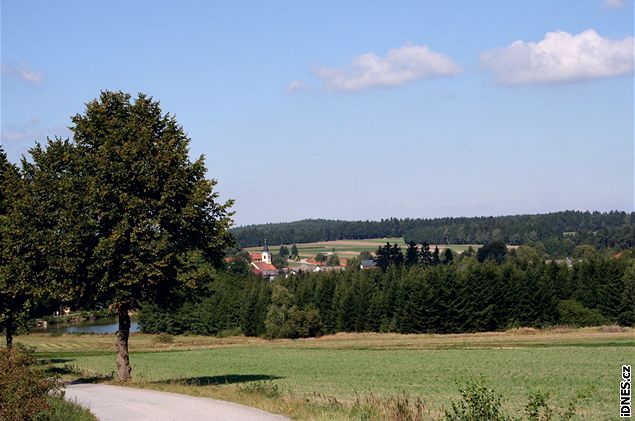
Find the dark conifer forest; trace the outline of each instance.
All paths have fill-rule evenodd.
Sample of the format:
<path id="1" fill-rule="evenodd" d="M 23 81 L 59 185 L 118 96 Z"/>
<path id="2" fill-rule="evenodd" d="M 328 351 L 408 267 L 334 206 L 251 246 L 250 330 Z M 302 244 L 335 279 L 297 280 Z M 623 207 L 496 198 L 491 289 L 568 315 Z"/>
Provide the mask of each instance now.
<path id="1" fill-rule="evenodd" d="M 617 258 L 598 255 L 577 261 L 571 266 L 561 263 L 545 261 L 530 249 L 521 248 L 499 264 L 492 257 L 481 262 L 475 257 L 462 256 L 452 261 L 443 261 L 437 264 L 418 263 L 413 265 L 389 263 L 385 269 L 359 270 L 355 268 L 342 272 L 310 273 L 278 278 L 272 282 L 246 274 L 217 273 L 200 291 L 189 294 L 168 308 L 146 305 L 141 313 L 140 324 L 145 332 L 212 334 L 243 333 L 250 336 L 283 337 L 296 338 L 339 332 L 453 333 L 503 330 L 516 327 L 542 327 L 558 325 L 583 326 L 616 323 L 629 326 L 635 323 L 635 266 L 632 259 L 625 255 Z"/>
<path id="2" fill-rule="evenodd" d="M 633 226 L 635 214 L 617 211 L 603 212 L 564 211 L 545 214 L 502 216 L 419 219 L 401 219 L 393 218 L 376 221 L 350 221 L 310 219 L 293 222 L 242 226 L 231 230 L 242 247 L 259 246 L 265 237 L 270 244 L 288 244 L 347 239 L 361 239 L 391 237 L 403 237 L 406 242 L 413 241 L 419 243 L 424 241 L 433 244 L 483 244 L 493 241 L 500 240 L 509 245 L 516 245 L 541 243 L 548 255 L 556 258 L 570 256 L 576 246 L 588 244 L 600 249 L 611 248 L 620 250 L 634 247 L 635 232 Z"/>

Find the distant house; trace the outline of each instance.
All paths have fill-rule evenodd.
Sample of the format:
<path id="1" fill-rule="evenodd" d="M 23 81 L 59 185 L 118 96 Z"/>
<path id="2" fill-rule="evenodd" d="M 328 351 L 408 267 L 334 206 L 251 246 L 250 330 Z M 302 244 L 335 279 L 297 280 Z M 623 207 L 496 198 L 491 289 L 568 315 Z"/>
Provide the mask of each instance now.
<path id="1" fill-rule="evenodd" d="M 302 264 L 302 265 L 296 267 L 290 268 L 290 270 L 293 274 L 297 274 L 301 272 L 305 273 L 312 272 L 316 271 L 317 267 L 313 265 Z"/>
<path id="2" fill-rule="evenodd" d="M 360 269 L 364 270 L 369 269 L 373 269 L 377 268 L 377 266 L 375 261 L 371 259 L 364 259 L 366 260 L 362 260 L 360 264 Z"/>
<path id="3" fill-rule="evenodd" d="M 252 262 L 265 262 L 271 264 L 272 262 L 272 255 L 267 245 L 265 239 L 265 244 L 262 251 L 260 252 L 250 252 L 249 255 Z"/>
<path id="4" fill-rule="evenodd" d="M 278 269 L 272 265 L 272 255 L 267 245 L 265 239 L 265 244 L 261 252 L 253 252 L 249 253 L 251 261 L 250 266 L 252 273 L 253 273 L 264 278 L 274 279 L 278 273 Z"/>
<path id="5" fill-rule="evenodd" d="M 278 270 L 276 267 L 269 263 L 261 261 L 259 262 L 253 262 L 253 260 L 250 264 L 251 269 L 253 273 L 264 278 L 265 277 L 272 279 L 278 274 Z"/>
<path id="6" fill-rule="evenodd" d="M 312 271 L 315 272 L 339 272 L 346 269 L 345 267 L 337 266 L 318 266 Z"/>

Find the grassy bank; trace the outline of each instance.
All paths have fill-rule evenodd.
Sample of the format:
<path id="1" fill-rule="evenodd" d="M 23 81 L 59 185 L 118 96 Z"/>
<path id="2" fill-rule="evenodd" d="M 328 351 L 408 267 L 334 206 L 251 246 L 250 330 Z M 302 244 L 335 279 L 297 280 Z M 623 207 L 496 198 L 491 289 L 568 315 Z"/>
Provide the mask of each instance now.
<path id="1" fill-rule="evenodd" d="M 521 416 L 529 395 L 536 392 L 549 392 L 549 403 L 556 408 L 566 408 L 573 402 L 579 418 L 606 419 L 616 414 L 616 386 L 621 364 L 634 362 L 635 340 L 632 329 L 606 328 L 538 330 L 529 329 L 497 333 L 445 335 L 343 334 L 302 341 L 268 341 L 251 338 L 176 337 L 173 343 L 157 343 L 152 335 L 131 335 L 131 346 L 134 381 L 129 385 L 232 400 L 301 419 L 364 418 L 366 407 L 396 405 L 395 397 L 403 397 L 414 409 L 417 398 L 422 402 L 419 410 L 428 418 L 439 416 L 451 403 L 459 398 L 458 387 L 471 379 L 481 378 L 505 397 L 504 408 L 513 415 Z M 113 338 L 96 335 L 53 337 L 42 335 L 20 336 L 19 341 L 33 345 L 63 373 L 86 376 L 107 376 L 114 370 Z"/>
<path id="2" fill-rule="evenodd" d="M 73 402 L 68 402 L 61 398 L 50 398 L 49 403 L 50 409 L 47 415 L 47 421 L 97 421 L 97 418 L 88 410 Z"/>

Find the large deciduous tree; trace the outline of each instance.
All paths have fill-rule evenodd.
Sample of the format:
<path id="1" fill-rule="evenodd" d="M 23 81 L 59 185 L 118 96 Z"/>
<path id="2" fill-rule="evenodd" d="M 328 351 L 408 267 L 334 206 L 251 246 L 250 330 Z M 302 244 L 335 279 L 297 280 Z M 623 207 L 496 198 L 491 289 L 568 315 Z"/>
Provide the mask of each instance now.
<path id="1" fill-rule="evenodd" d="M 119 92 L 103 92 L 99 98 L 88 103 L 85 112 L 73 116 L 71 129 L 76 150 L 84 163 L 80 174 L 86 187 L 83 200 L 86 205 L 88 219 L 94 223 L 95 240 L 87 275 L 91 300 L 108 303 L 117 311 L 119 325 L 116 338 L 118 378 L 122 380 L 129 379 L 131 371 L 128 353 L 130 325 L 129 311 L 137 307 L 141 301 L 152 300 L 159 303 L 168 301 L 172 289 L 182 286 L 193 287 L 200 279 L 209 275 L 210 266 L 220 266 L 224 251 L 233 241 L 228 230 L 231 224 L 230 200 L 221 204 L 214 189 L 217 180 L 207 179 L 203 155 L 193 163 L 188 156 L 189 138 L 173 116 L 162 112 L 159 103 L 142 94 L 132 101 L 130 95 Z"/>
<path id="2" fill-rule="evenodd" d="M 128 355 L 128 338 L 130 327 L 129 310 L 136 307 L 144 299 L 165 300 L 172 289 L 181 283 L 193 287 L 199 274 L 208 272 L 200 269 L 207 262 L 217 266 L 221 263 L 224 249 L 232 242 L 228 230 L 231 224 L 230 201 L 220 204 L 214 188 L 216 181 L 207 179 L 203 156 L 192 163 L 188 156 L 189 139 L 174 117 L 161 111 L 159 103 L 141 94 L 133 102 L 128 94 L 117 92 L 103 92 L 99 99 L 88 103 L 85 112 L 72 117 L 74 141 L 89 163 L 85 174 L 92 217 L 97 223 L 97 241 L 90 270 L 96 281 L 97 293 L 105 298 L 116 308 L 119 321 L 116 344 L 118 376 L 123 380 L 129 378 L 131 370 Z"/>
<path id="3" fill-rule="evenodd" d="M 2 216 L 0 220 L 0 286 L 1 315 L 0 322 L 6 333 L 7 347 L 11 346 L 12 336 L 18 326 L 23 324 L 35 302 L 45 297 L 72 304 L 82 300 L 83 305 L 89 305 L 93 286 L 88 277 L 88 269 L 96 240 L 96 224 L 90 219 L 86 197 L 87 188 L 83 176 L 86 164 L 75 146 L 68 140 L 48 140 L 45 147 L 38 144 L 30 150 L 31 160 L 23 159 L 20 172 L 15 166 L 8 164 L 4 155 L 0 157 L 1 164 Z"/>
<path id="4" fill-rule="evenodd" d="M 13 220 L 15 213 L 15 201 L 22 189 L 22 180 L 17 168 L 8 161 L 5 152 L 0 147 L 0 329 L 5 331 L 7 349 L 12 349 L 13 335 L 19 322 L 25 314 L 25 308 L 33 291 L 23 277 L 16 276 L 16 267 L 15 250 L 18 245 L 13 240 L 13 236 L 17 234 Z M 18 238 L 21 246 L 23 242 Z"/>

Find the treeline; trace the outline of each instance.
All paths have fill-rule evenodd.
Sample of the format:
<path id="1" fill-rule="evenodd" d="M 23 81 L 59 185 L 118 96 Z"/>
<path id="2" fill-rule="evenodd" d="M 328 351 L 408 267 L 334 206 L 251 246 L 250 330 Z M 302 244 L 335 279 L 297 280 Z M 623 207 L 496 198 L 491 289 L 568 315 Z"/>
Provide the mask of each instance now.
<path id="1" fill-rule="evenodd" d="M 578 245 L 588 244 L 600 249 L 611 248 L 619 250 L 635 247 L 635 233 L 633 225 L 635 213 L 613 211 L 608 213 L 596 212 L 564 211 L 546 214 L 487 217 L 475 217 L 420 219 L 401 219 L 393 218 L 376 221 L 305 220 L 295 222 L 244 226 L 233 229 L 233 233 L 242 247 L 258 246 L 265 237 L 270 244 L 286 244 L 333 240 L 393 237 L 403 237 L 406 242 L 412 241 L 419 243 L 424 241 L 434 244 L 483 244 L 493 241 L 502 241 L 509 245 L 534 244 L 540 242 L 550 256 L 557 257 L 570 256 L 574 248 Z"/>
<path id="2" fill-rule="evenodd" d="M 525 253 L 511 256 L 501 265 L 491 258 L 481 263 L 475 257 L 462 257 L 446 264 L 420 266 L 392 265 L 385 270 L 354 270 L 293 276 L 269 282 L 250 276 L 238 276 L 226 273 L 217 274 L 203 289 L 183 300 L 184 304 L 165 308 L 149 305 L 143 307 L 139 321 L 144 332 L 192 333 L 210 335 L 242 332 L 247 336 L 288 337 L 293 338 L 340 332 L 450 333 L 492 331 L 524 326 L 542 327 L 559 324 L 583 326 L 616 323 L 629 326 L 635 324 L 635 266 L 632 259 L 626 257 L 615 259 L 598 256 L 577 262 L 571 267 L 555 263 L 546 263 L 541 259 Z"/>

